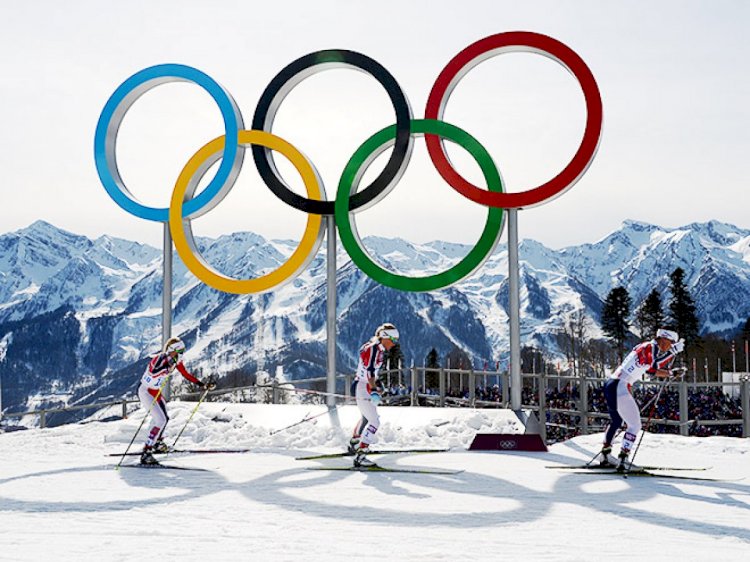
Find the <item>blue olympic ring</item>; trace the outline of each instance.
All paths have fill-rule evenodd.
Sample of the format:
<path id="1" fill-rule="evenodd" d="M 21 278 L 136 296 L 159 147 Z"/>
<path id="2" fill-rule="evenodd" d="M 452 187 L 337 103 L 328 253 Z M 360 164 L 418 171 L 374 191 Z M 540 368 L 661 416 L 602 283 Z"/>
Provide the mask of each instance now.
<path id="1" fill-rule="evenodd" d="M 150 207 L 137 201 L 125 185 L 118 170 L 115 151 L 117 134 L 125 114 L 139 97 L 156 86 L 171 82 L 187 81 L 201 86 L 216 102 L 222 114 L 226 139 L 237 139 L 239 131 L 245 128 L 242 116 L 236 103 L 230 94 L 219 84 L 206 74 L 192 67 L 178 64 L 164 64 L 150 67 L 138 72 L 121 84 L 108 100 L 97 123 L 94 146 L 96 168 L 101 182 L 112 199 L 127 212 L 142 219 L 161 222 L 169 222 L 169 208 Z M 239 173 L 244 157 L 244 149 L 236 142 L 227 142 L 223 150 L 221 163 L 214 177 L 203 191 L 184 205 L 184 218 L 194 218 L 208 212 L 220 202 L 233 186 Z"/>

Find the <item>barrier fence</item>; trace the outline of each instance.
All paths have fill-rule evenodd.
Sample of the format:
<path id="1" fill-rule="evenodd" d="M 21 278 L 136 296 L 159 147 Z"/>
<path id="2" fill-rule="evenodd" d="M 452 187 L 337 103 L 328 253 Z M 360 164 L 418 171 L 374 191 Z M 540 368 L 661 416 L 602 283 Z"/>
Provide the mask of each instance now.
<path id="1" fill-rule="evenodd" d="M 737 382 L 689 382 L 685 380 L 645 381 L 634 387 L 641 406 L 648 401 L 648 393 L 655 394 L 661 386 L 667 386 L 651 420 L 651 428 L 677 428 L 671 431 L 687 436 L 698 427 L 739 426 L 733 433 L 750 438 L 750 375 L 742 374 Z M 381 371 L 380 378 L 384 386 L 384 405 L 439 407 L 510 408 L 510 374 L 492 371 L 413 367 L 409 369 Z M 606 378 L 541 374 L 522 374 L 522 407 L 536 413 L 540 421 L 540 430 L 545 441 L 555 441 L 560 437 L 603 431 L 610 419 L 602 405 L 602 388 Z M 302 395 L 304 401 L 324 403 L 329 393 L 301 386 L 326 386 L 327 376 L 283 382 L 272 380 L 269 384 L 216 389 L 208 393 L 208 401 L 230 395 L 233 401 L 284 403 L 290 394 Z M 699 392 L 713 394 L 715 401 L 724 396 L 734 396 L 739 392 L 738 406 L 723 419 L 703 418 L 690 410 L 689 398 Z M 121 417 L 128 417 L 128 404 L 139 403 L 137 399 L 122 398 L 112 401 L 5 414 L 4 420 L 39 415 L 39 427 L 46 428 L 49 415 L 80 410 L 98 410 L 115 406 L 121 406 Z M 333 395 L 340 400 L 352 400 L 350 390 L 353 374 L 339 374 L 337 378 L 337 392 Z M 174 400 L 192 400 L 200 393 L 184 393 Z M 549 403 L 551 398 L 554 402 L 566 401 L 566 407 Z M 649 416 L 649 410 L 641 413 L 644 420 Z M 700 394 L 705 404 L 706 394 Z"/>

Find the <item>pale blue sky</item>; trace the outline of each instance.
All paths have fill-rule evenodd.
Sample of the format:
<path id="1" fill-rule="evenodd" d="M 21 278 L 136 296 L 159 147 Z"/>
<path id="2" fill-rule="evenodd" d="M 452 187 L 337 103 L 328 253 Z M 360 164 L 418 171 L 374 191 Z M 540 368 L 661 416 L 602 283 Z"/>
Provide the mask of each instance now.
<path id="1" fill-rule="evenodd" d="M 519 234 L 555 248 L 599 239 L 630 218 L 670 227 L 714 218 L 749 229 L 750 101 L 750 3 L 739 1 L 466 1 L 281 1 L 271 2 L 140 1 L 119 2 L 46 0 L 15 4 L 5 9 L 0 24 L 0 48 L 4 55 L 0 110 L 1 232 L 16 230 L 38 219 L 93 237 L 104 233 L 159 245 L 161 226 L 136 219 L 117 207 L 101 187 L 93 163 L 93 133 L 103 105 L 118 85 L 141 68 L 171 61 L 204 70 L 233 94 L 249 126 L 258 98 L 272 77 L 292 60 L 318 49 L 341 48 L 359 51 L 379 61 L 396 77 L 410 101 L 415 117 L 422 117 L 427 96 L 437 75 L 454 55 L 479 38 L 504 31 L 521 30 L 545 33 L 567 44 L 589 64 L 601 88 L 606 119 L 598 156 L 583 179 L 560 199 L 520 213 Z M 489 60 L 470 72 L 451 98 L 445 118 L 472 133 L 490 150 L 511 191 L 529 188 L 554 176 L 576 150 L 584 124 L 583 97 L 573 77 L 553 61 L 536 55 L 512 53 Z M 139 100 L 125 119 L 117 145 L 121 172 L 134 193 L 147 203 L 166 206 L 176 175 L 196 148 L 222 132 L 219 113 L 208 96 L 194 85 L 178 84 L 159 87 Z M 282 104 L 274 131 L 304 151 L 319 169 L 331 198 L 341 169 L 355 148 L 376 130 L 394 121 L 384 92 L 368 75 L 339 69 L 308 78 Z M 432 170 L 421 140 L 417 141 L 412 164 L 402 181 L 382 203 L 360 215 L 360 232 L 422 242 L 434 239 L 470 242 L 478 237 L 485 211 L 454 193 Z M 305 218 L 268 194 L 248 157 L 240 181 L 225 202 L 195 223 L 195 234 L 215 236 L 238 230 L 251 230 L 269 237 L 299 238 Z M 477 171 L 458 157 L 463 172 L 471 177 Z M 285 177 L 295 183 L 295 173 L 285 169 Z"/>

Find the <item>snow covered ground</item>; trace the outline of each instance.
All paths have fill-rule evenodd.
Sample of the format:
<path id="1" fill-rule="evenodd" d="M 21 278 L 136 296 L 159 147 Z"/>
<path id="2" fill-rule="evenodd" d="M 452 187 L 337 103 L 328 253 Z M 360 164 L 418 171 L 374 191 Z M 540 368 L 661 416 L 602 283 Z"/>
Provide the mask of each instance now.
<path id="1" fill-rule="evenodd" d="M 74 560 L 303 560 L 307 561 L 402 560 L 747 560 L 750 555 L 750 440 L 646 435 L 636 460 L 643 464 L 710 468 L 694 475 L 726 479 L 718 482 L 579 474 L 546 466 L 575 464 L 589 459 L 599 446 L 601 435 L 584 436 L 551 447 L 548 453 L 467 452 L 466 448 L 476 432 L 517 432 L 522 428 L 508 412 L 427 408 L 382 408 L 381 447 L 451 448 L 445 453 L 372 457 L 383 466 L 463 469 L 461 474 L 445 475 L 305 470 L 310 467 L 351 465 L 350 459 L 294 460 L 300 454 L 340 450 L 357 415 L 353 406 L 341 407 L 332 421 L 327 414 L 275 434 L 271 432 L 324 411 L 321 406 L 262 406 L 214 403 L 202 405 L 179 441 L 183 447 L 250 447 L 247 454 L 173 455 L 165 463 L 210 469 L 206 472 L 112 468 L 119 459 L 105 454 L 123 450 L 143 417 L 138 413 L 123 421 L 89 423 L 0 434 L 0 559 L 5 561 Z M 173 440 L 192 409 L 191 403 L 172 403 L 167 441 Z"/>

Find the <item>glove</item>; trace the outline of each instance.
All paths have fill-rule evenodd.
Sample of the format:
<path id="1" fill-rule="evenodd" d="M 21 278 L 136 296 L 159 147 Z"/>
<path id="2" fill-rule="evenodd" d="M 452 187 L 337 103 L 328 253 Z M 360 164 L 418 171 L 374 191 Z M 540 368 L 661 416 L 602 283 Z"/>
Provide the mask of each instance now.
<path id="1" fill-rule="evenodd" d="M 685 340 L 681 339 L 680 340 L 672 344 L 672 351 L 676 354 L 681 353 L 684 349 L 684 341 Z"/>
<path id="2" fill-rule="evenodd" d="M 205 380 L 207 381 L 202 382 L 201 385 L 202 389 L 210 391 L 216 388 L 216 383 L 212 376 Z"/>
<path id="3" fill-rule="evenodd" d="M 372 404 L 377 406 L 381 401 L 381 396 L 378 392 L 374 391 L 370 394 L 370 399 Z"/>
<path id="4" fill-rule="evenodd" d="M 687 367 L 682 366 L 684 367 L 680 367 L 672 369 L 671 368 L 671 373 L 673 377 L 680 377 L 684 376 L 685 373 L 687 373 Z"/>

